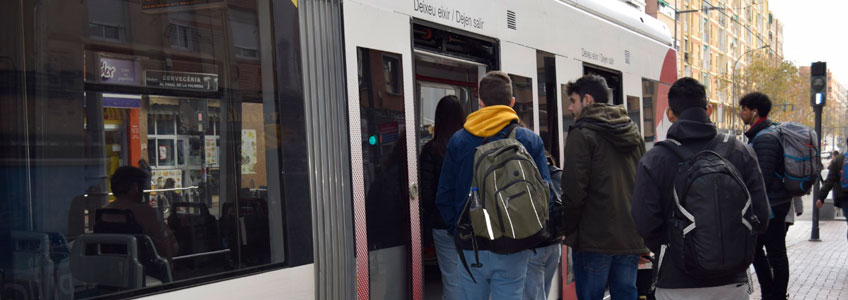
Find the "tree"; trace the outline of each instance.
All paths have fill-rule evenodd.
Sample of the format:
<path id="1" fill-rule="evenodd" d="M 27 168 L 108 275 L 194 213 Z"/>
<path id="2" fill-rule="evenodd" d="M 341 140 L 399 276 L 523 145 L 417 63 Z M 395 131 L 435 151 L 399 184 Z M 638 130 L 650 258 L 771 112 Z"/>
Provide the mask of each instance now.
<path id="1" fill-rule="evenodd" d="M 748 93 L 756 91 L 767 94 L 774 104 L 768 118 L 778 121 L 788 121 L 800 123 L 812 127 L 814 123 L 814 114 L 809 102 L 810 96 L 809 72 L 805 75 L 800 72 L 798 67 L 791 63 L 772 55 L 759 54 L 752 57 L 747 65 L 737 70 L 737 97 L 740 98 Z"/>
<path id="2" fill-rule="evenodd" d="M 790 62 L 764 54 L 759 54 L 752 57 L 747 65 L 737 70 L 736 78 L 738 99 L 750 92 L 759 91 L 769 96 L 773 104 L 769 118 L 778 121 L 796 122 L 807 126 L 814 127 L 815 115 L 810 103 L 810 73 L 808 68 L 800 69 Z M 829 135 L 842 136 L 838 139 L 844 140 L 848 124 L 847 110 L 844 104 L 829 98 L 822 117 L 823 138 Z M 732 80 L 720 80 L 724 88 L 728 89 L 732 88 Z"/>

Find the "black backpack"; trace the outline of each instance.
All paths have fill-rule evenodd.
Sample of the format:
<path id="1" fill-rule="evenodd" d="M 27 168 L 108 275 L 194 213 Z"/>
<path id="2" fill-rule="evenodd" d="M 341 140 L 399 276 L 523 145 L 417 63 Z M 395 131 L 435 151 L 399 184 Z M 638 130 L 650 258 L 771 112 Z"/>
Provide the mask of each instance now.
<path id="1" fill-rule="evenodd" d="M 562 201 L 562 190 L 561 183 L 563 171 L 558 167 L 550 157 L 547 157 L 547 161 L 551 180 L 552 190 L 554 194 L 554 203 L 551 209 L 551 213 L 548 222 L 547 227 L 550 233 L 552 239 L 556 239 L 561 238 L 564 234 L 564 209 Z"/>
<path id="2" fill-rule="evenodd" d="M 732 137 L 720 133 L 707 146 L 705 150 L 694 152 L 681 145 L 678 141 L 671 139 L 658 143 L 674 152 L 681 160 L 673 184 L 673 203 L 667 226 L 667 244 L 663 246 L 660 254 L 657 277 L 665 255 L 671 256 L 678 268 L 691 277 L 698 279 L 706 279 L 731 276 L 745 270 L 753 260 L 759 222 L 752 211 L 750 194 L 742 177 L 734 165 L 724 157 L 731 148 L 728 142 Z"/>

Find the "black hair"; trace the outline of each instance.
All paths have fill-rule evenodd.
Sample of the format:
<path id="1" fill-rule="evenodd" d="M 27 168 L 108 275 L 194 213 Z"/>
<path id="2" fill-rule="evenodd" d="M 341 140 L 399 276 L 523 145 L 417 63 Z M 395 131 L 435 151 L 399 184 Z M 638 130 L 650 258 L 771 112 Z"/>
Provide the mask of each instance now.
<path id="1" fill-rule="evenodd" d="M 136 167 L 132 166 L 121 166 L 112 175 L 110 179 L 111 190 L 114 195 L 119 197 L 125 195 L 131 188 L 132 184 L 136 184 L 139 189 L 144 188 L 144 184 L 147 179 L 147 173 Z"/>
<path id="2" fill-rule="evenodd" d="M 692 108 L 697 108 L 706 109 L 707 105 L 705 87 L 698 81 L 690 77 L 683 77 L 674 82 L 674 83 L 669 90 L 668 97 L 669 107 L 674 114 L 678 116 L 682 114 L 686 110 Z"/>
<path id="3" fill-rule="evenodd" d="M 605 79 L 599 75 L 589 74 L 590 75 L 585 75 L 575 81 L 567 83 L 566 95 L 577 94 L 582 101 L 583 96 L 590 95 L 594 98 L 595 103 L 608 103 L 611 93 L 611 91 L 608 86 Z"/>
<path id="4" fill-rule="evenodd" d="M 772 103 L 768 96 L 762 93 L 758 92 L 753 92 L 747 94 L 741 98 L 739 102 L 740 106 L 745 107 L 751 110 L 757 109 L 759 117 L 764 118 L 768 116 L 772 107 Z"/>
<path id="5" fill-rule="evenodd" d="M 512 81 L 506 73 L 499 71 L 491 71 L 484 75 L 482 79 L 480 80 L 478 93 L 481 100 L 486 106 L 499 105 L 510 105 L 513 96 L 512 91 Z"/>
<path id="6" fill-rule="evenodd" d="M 447 144 L 454 133 L 462 128 L 465 120 L 465 114 L 463 106 L 457 97 L 452 95 L 448 95 L 440 99 L 437 105 L 435 113 L 434 128 L 433 149 L 441 155 L 445 154 Z"/>

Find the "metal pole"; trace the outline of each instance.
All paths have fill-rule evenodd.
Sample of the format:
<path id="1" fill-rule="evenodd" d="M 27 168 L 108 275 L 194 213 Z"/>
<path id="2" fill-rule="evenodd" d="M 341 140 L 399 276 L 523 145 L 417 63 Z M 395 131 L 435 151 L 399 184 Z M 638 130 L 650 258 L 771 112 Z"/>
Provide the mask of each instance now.
<path id="1" fill-rule="evenodd" d="M 810 241 L 820 241 L 819 236 L 819 222 L 820 212 L 819 208 L 815 204 L 818 199 L 818 195 L 820 188 L 820 181 L 816 181 L 816 182 L 813 188 L 813 208 L 813 221 L 812 225 Z M 823 106 L 813 106 L 815 114 L 815 129 L 818 136 L 817 139 L 818 149 L 821 149 L 821 142 L 822 138 L 821 134 L 822 130 L 822 114 Z M 823 201 L 825 200 L 821 199 Z"/>

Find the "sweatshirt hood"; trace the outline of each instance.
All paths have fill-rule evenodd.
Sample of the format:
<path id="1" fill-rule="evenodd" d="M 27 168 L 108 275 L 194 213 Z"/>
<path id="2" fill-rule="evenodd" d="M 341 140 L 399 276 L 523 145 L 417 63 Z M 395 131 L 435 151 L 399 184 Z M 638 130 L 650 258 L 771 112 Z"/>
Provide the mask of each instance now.
<path id="1" fill-rule="evenodd" d="M 511 107 L 503 105 L 494 105 L 485 107 L 469 115 L 466 120 L 464 127 L 469 133 L 479 137 L 488 137 L 496 134 L 513 121 L 518 121 L 519 117 Z"/>
<path id="2" fill-rule="evenodd" d="M 643 140 L 636 123 L 631 120 L 623 106 L 615 106 L 606 104 L 597 103 L 585 106 L 576 124 L 593 130 L 610 143 L 620 152 L 629 152 L 643 144 Z"/>
<path id="3" fill-rule="evenodd" d="M 667 135 L 668 139 L 674 139 L 680 142 L 687 142 L 713 139 L 717 133 L 717 128 L 710 120 L 708 115 L 705 109 L 697 108 L 691 108 L 684 111 L 677 119 L 668 130 Z"/>

